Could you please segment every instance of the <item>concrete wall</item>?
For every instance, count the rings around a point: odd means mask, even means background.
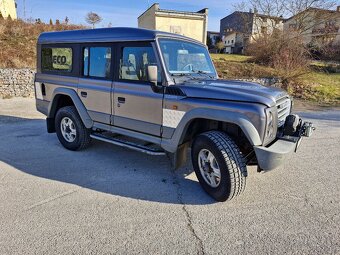
[[[159,4],[155,4],[148,9],[140,16],[138,18],[138,27],[140,28],[144,28],[154,30],[156,30],[156,24],[155,13],[159,8]]]
[[[205,29],[205,24],[204,20],[200,19],[194,20],[196,19],[184,18],[175,18],[164,16],[157,16],[156,19],[156,29],[159,30],[172,33],[181,34],[181,35],[189,37],[199,41],[205,44],[206,42],[206,33],[204,33]]]
[[[1,14],[3,18],[8,18],[10,15],[11,19],[17,19],[17,14],[15,2],[14,0],[1,0],[0,3],[0,14]]]
[[[31,69],[0,69],[0,98],[23,97],[29,97],[34,96],[34,80],[35,70]]]
[[[206,44],[207,33],[208,15],[208,9],[204,9],[198,12],[185,12],[168,10],[164,10],[159,8],[159,4],[154,4],[147,10],[143,14],[138,17],[138,27],[143,28],[162,31],[179,34],[192,38]]]

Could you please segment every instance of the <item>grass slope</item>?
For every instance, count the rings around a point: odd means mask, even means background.
[[[306,73],[291,80],[292,83],[297,89],[290,91],[295,97],[313,101],[323,105],[340,105],[340,73],[327,73],[326,71],[318,70],[314,68],[310,68]],[[251,61],[251,57],[240,55],[218,54],[213,54],[211,55],[217,70],[220,77],[224,79],[249,78],[280,77],[280,71],[269,67],[256,64]]]
[[[61,24],[61,25],[36,24],[24,22],[20,20],[8,20],[0,19],[0,68],[34,68],[36,65],[36,44],[38,36],[43,32],[53,31],[70,30],[85,28],[82,26]]]

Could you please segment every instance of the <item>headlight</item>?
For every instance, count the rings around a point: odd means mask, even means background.
[[[277,111],[275,107],[271,108],[266,109],[266,127],[265,132],[264,143],[266,144],[272,141],[276,137],[277,129]]]
[[[268,113],[267,120],[266,137],[268,138],[272,138],[274,133],[273,120],[273,114],[271,111]]]

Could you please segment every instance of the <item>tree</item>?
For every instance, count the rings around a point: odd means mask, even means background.
[[[212,48],[213,44],[212,46],[212,40],[210,36],[208,34],[207,39],[207,45],[209,49]]]
[[[85,17],[85,20],[87,23],[92,25],[92,28],[95,28],[95,24],[99,23],[103,20],[102,19],[98,14],[93,12],[89,12]]]
[[[275,17],[283,18],[284,17],[288,18],[294,16],[296,21],[295,31],[298,31],[300,34],[310,30],[327,21],[334,18],[329,12],[325,11],[332,8],[337,5],[335,0],[277,0],[273,1],[263,0],[246,0],[235,6],[239,10],[241,10],[248,14],[247,10],[253,11],[254,15],[258,17],[259,22],[254,23],[258,26],[257,30],[260,31],[263,25],[270,27],[272,31],[278,27],[277,19]],[[271,17],[273,19],[260,19],[261,14]],[[252,23],[253,19],[244,22],[245,24]],[[249,15],[244,15],[245,20]]]
[[[59,26],[57,25],[60,25],[60,20],[58,19],[56,19],[55,24],[55,25]]]
[[[65,25],[68,25],[69,22],[69,18],[66,16],[64,21]]]
[[[50,18],[49,23],[52,27],[53,23],[52,18],[51,20]]]
[[[217,48],[219,53],[223,52],[222,51],[225,47],[224,43],[222,42],[224,41],[220,41],[216,43],[215,47]]]

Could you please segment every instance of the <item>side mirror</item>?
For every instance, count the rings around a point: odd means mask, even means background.
[[[157,85],[158,79],[158,67],[155,65],[149,65],[147,68],[148,81],[154,84],[155,85]]]

